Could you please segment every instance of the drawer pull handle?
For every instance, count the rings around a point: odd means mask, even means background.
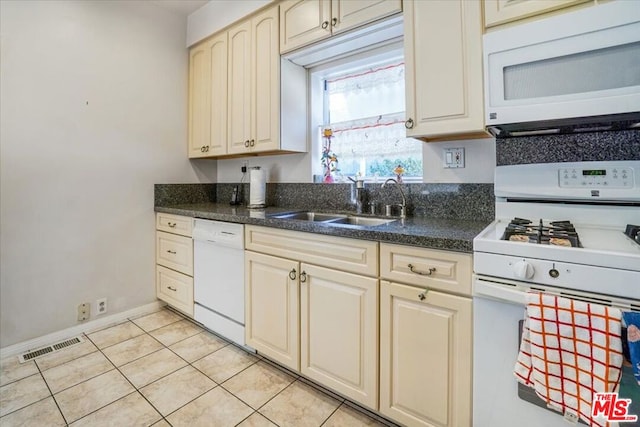
[[[251,141],[247,140],[244,142],[244,145],[247,149],[249,146],[250,142]]]
[[[171,254],[176,254],[177,252],[176,251],[168,250],[166,251]]]
[[[426,276],[429,276],[433,274],[436,270],[436,268],[430,268],[429,267],[428,272],[425,272],[414,269],[414,267],[412,264],[408,264],[408,266],[411,272],[415,274]]]
[[[332,21],[331,23],[332,27],[335,27],[337,23],[338,19],[334,17],[333,19],[332,17]]]
[[[321,25],[322,29],[327,29],[329,25],[329,21],[324,21]]]
[[[296,273],[297,273],[295,268],[293,269],[289,272],[289,278],[292,280],[296,280]]]
[[[250,146],[253,147],[255,146],[255,141],[256,140],[252,139],[250,141]]]
[[[173,287],[170,286],[166,287],[170,290],[175,292],[176,290],[177,292],[177,289]]]
[[[428,294],[428,289],[418,295],[418,298],[422,301],[424,301],[426,298],[427,292]]]
[[[305,271],[303,271],[302,273],[301,271],[300,277],[300,281],[301,283],[305,283],[307,280],[307,276]]]
[[[176,223],[168,222],[168,226],[171,228],[175,228],[177,224]]]

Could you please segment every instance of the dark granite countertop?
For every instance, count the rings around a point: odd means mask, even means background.
[[[235,207],[228,204],[218,203],[194,203],[163,206],[156,206],[154,211],[165,213],[237,223],[249,224],[321,234],[401,244],[470,253],[473,249],[473,238],[483,230],[490,222],[484,221],[476,221],[453,219],[443,219],[420,216],[413,216],[387,224],[379,226],[356,226],[344,224],[335,224],[298,220],[270,218],[270,215],[283,212],[300,211],[300,209],[289,209],[282,207],[269,207],[259,210],[250,210],[243,206]],[[353,212],[333,212],[353,214]]]

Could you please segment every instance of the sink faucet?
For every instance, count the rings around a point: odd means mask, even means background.
[[[356,185],[355,192],[356,213],[360,215],[363,211],[364,199],[365,197],[364,180],[358,176],[356,176],[356,180],[350,177],[347,178],[350,180]],[[353,197],[353,192],[351,196]],[[353,203],[353,198],[352,200]]]
[[[402,204],[396,206],[400,207],[400,218],[406,218],[406,199],[401,184],[396,180],[392,178],[388,178],[382,185],[381,188],[385,187],[387,183],[392,182],[396,184],[396,186],[400,192],[402,199]],[[386,215],[391,217],[391,205],[386,205]]]

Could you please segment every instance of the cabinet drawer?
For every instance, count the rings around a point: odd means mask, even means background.
[[[193,276],[193,246],[191,238],[167,233],[160,231],[156,231],[156,263],[190,276]]]
[[[158,265],[156,267],[156,279],[157,297],[190,316],[193,316],[194,303],[193,290],[193,278]]]
[[[157,213],[156,218],[156,228],[157,230],[185,236],[192,237],[193,218],[162,213]]]
[[[382,243],[380,247],[380,276],[385,279],[430,288],[467,295],[471,295],[472,256],[467,254]]]
[[[245,248],[249,250],[282,257],[312,264],[330,267],[334,269],[370,276],[377,276],[378,272],[377,266],[378,262],[378,243],[376,242],[286,230],[253,226],[245,226]]]

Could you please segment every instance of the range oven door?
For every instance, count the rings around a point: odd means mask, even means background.
[[[535,392],[525,387],[519,387],[513,372],[519,349],[521,333],[521,325],[525,312],[525,291],[495,280],[474,275],[474,314],[473,419],[473,426],[511,427],[516,425],[520,427],[565,427],[569,425],[559,413],[537,405],[543,402],[536,400]],[[640,387],[635,381],[630,367],[624,367],[619,396],[632,399],[630,414],[640,414]]]

